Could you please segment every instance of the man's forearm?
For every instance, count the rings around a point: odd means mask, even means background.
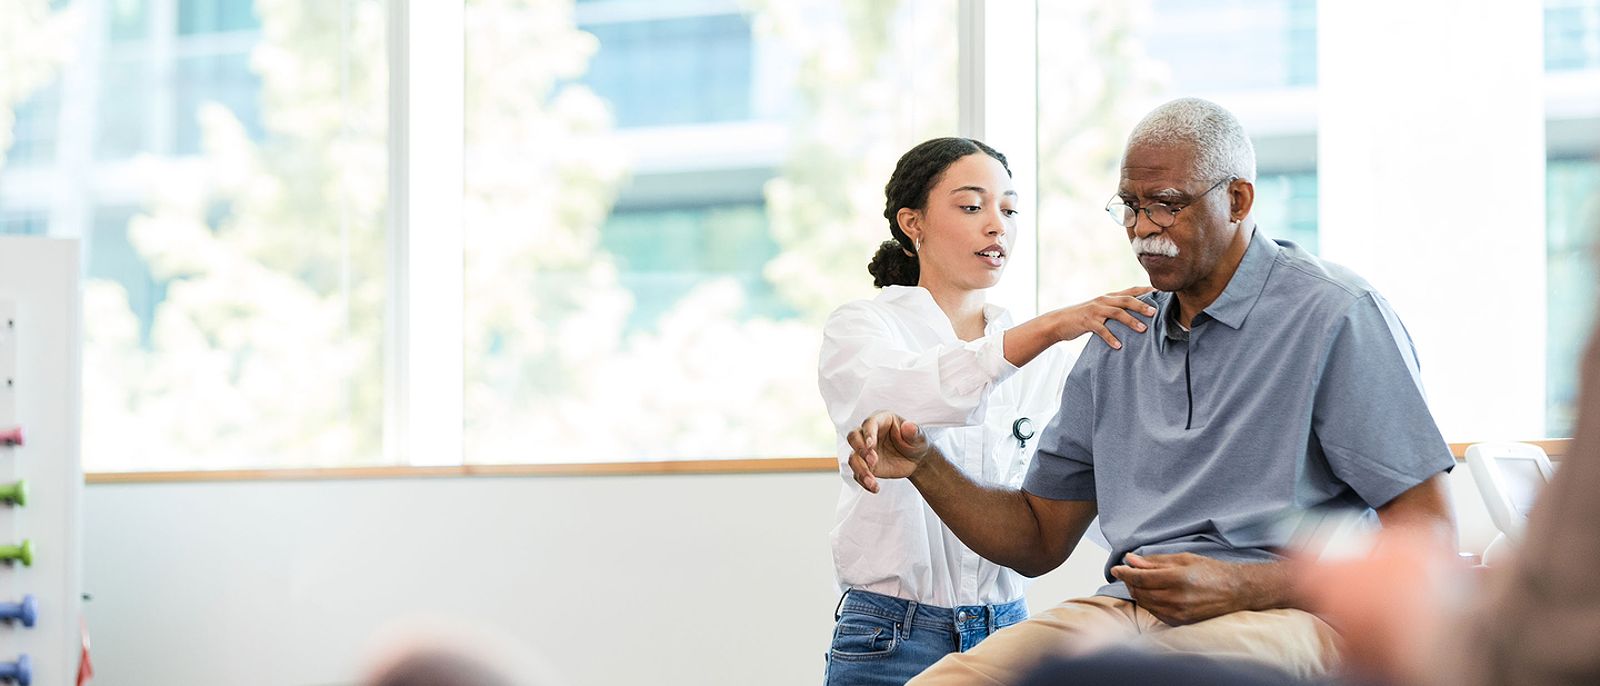
[[[1241,601],[1245,610],[1263,610],[1285,608],[1305,609],[1306,605],[1297,589],[1297,578],[1293,571],[1293,563],[1286,561],[1276,561],[1264,563],[1239,565],[1241,578]]]
[[[1030,576],[1037,576],[1057,567],[1070,552],[1076,541],[1050,541],[1026,495],[1019,489],[982,484],[970,478],[954,465],[941,456],[920,467],[910,480],[937,514],[961,541],[984,558]]]
[[[1381,524],[1385,528],[1407,528],[1422,532],[1441,554],[1447,557],[1454,557],[1459,549],[1458,534],[1445,473],[1435,475],[1402,493],[1376,510]]]

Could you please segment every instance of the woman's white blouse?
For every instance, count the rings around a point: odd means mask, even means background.
[[[826,322],[819,363],[819,387],[835,430],[843,484],[831,537],[836,577],[841,590],[858,589],[944,607],[1005,603],[1022,597],[1026,585],[1024,576],[983,559],[958,540],[906,479],[880,480],[880,494],[869,493],[854,482],[846,463],[851,451],[844,437],[873,413],[887,409],[918,423],[937,447],[973,479],[1019,487],[1043,430],[1057,411],[1065,378],[1075,356],[1057,344],[1020,370],[1003,357],[1003,334],[1012,324],[1004,308],[987,305],[985,336],[970,342],[961,341],[927,289],[891,285],[874,299],[853,302],[837,309]],[[1015,420],[1029,418],[1035,436],[1022,447],[1012,433]]]

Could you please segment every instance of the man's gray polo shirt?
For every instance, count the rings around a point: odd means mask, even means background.
[[[1320,260],[1290,242],[1275,242],[1256,231],[1234,276],[1218,299],[1194,318],[1190,332],[1178,327],[1173,294],[1158,291],[1142,298],[1158,308],[1146,334],[1115,328],[1124,346],[1119,352],[1093,337],[1066,381],[1060,412],[1045,430],[1023,486],[1027,492],[1055,500],[1098,500],[1100,525],[1112,548],[1107,570],[1130,552],[1145,554],[1190,552],[1233,562],[1261,562],[1279,559],[1281,527],[1274,525],[1288,509],[1325,506],[1375,508],[1455,463],[1426,405],[1411,339],[1385,300],[1354,272]],[[1130,597],[1120,581],[1099,589],[1102,595]]]

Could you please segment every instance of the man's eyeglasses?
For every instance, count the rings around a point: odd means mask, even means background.
[[[1142,207],[1128,205],[1119,198],[1113,197],[1105,208],[1108,215],[1120,226],[1127,228],[1133,228],[1137,222],[1139,212],[1143,211],[1150,220],[1160,228],[1169,228],[1175,224],[1178,212],[1188,205],[1176,207],[1166,203],[1155,203]],[[1205,191],[1197,195],[1192,202],[1196,202],[1209,193],[1240,177],[1230,176],[1217,182]]]

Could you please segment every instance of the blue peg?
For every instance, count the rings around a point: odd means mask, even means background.
[[[14,662],[0,662],[0,683],[14,683],[20,686],[30,686],[32,674],[31,669],[31,661],[27,654],[23,654]]]
[[[35,625],[38,612],[36,598],[31,594],[25,594],[20,603],[0,603],[0,620],[5,622],[20,621],[24,627],[31,628]]]

